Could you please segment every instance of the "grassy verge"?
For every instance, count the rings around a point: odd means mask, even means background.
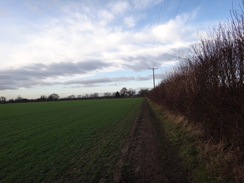
[[[230,149],[226,149],[224,142],[221,142],[217,144],[214,144],[209,140],[203,138],[204,136],[203,128],[199,126],[195,126],[187,122],[187,120],[182,116],[178,116],[169,112],[170,111],[165,110],[148,100],[150,106],[155,115],[162,123],[166,134],[175,146],[179,148],[179,152],[184,164],[192,173],[192,181],[198,183],[218,183],[241,182],[241,180],[234,180],[233,171],[229,165],[234,161],[235,151]]]

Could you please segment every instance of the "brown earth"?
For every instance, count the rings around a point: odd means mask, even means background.
[[[128,136],[125,140],[125,143],[121,151],[121,154],[119,159],[114,170],[113,182],[118,183],[126,183],[133,182],[144,183],[148,182],[157,183],[185,183],[190,182],[190,177],[188,172],[181,162],[177,152],[177,147],[173,146],[172,144],[166,136],[163,128],[159,121],[156,120],[147,102],[145,101],[142,107],[142,109],[138,117],[134,122]]]

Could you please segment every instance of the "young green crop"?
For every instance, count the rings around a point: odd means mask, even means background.
[[[76,182],[96,182],[103,178],[111,177],[113,167],[119,154],[119,150],[123,142],[123,139],[130,129],[131,124],[137,113],[142,102],[142,98],[132,98],[130,99],[119,99],[71,101],[34,103],[12,104],[0,105],[0,182]]]

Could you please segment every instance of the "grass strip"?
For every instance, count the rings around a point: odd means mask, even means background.
[[[222,162],[221,159],[215,160],[215,164],[211,163],[209,158],[204,153],[208,147],[209,143],[204,143],[200,138],[202,134],[201,129],[193,127],[188,124],[183,122],[185,119],[181,116],[177,116],[177,117],[173,115],[168,113],[160,107],[149,100],[147,100],[156,118],[160,120],[165,130],[166,135],[168,136],[170,140],[179,150],[179,152],[185,166],[191,171],[192,175],[192,182],[201,183],[228,183],[232,182],[230,179],[220,174],[220,166]]]

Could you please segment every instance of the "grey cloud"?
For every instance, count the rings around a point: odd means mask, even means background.
[[[40,63],[21,67],[16,69],[12,69],[4,70],[0,71],[0,90],[9,90],[21,88],[27,88],[39,85],[53,85],[50,83],[42,81],[44,80],[44,79],[52,77],[53,78],[61,76],[71,76],[77,74],[86,74],[86,73],[107,67],[109,64],[99,61],[94,60],[90,61],[73,63],[64,62],[54,63],[47,65]]]
[[[138,81],[142,81],[151,80],[152,78],[152,76],[150,75],[146,76],[142,76],[138,77],[137,78]]]
[[[19,72],[27,76],[37,76],[43,78],[49,77],[64,76],[78,74],[84,74],[88,72],[103,68],[107,66],[108,66],[108,64],[100,61],[88,61],[86,62],[81,62],[73,63],[67,62],[53,63],[49,65],[39,64],[34,64],[30,66],[24,67],[19,70]]]
[[[147,69],[151,67],[158,67],[164,63],[162,62],[168,61],[172,61],[176,59],[177,57],[173,55],[167,53],[156,56],[147,56],[129,57],[123,59],[130,62],[124,65],[125,68],[130,69],[137,71],[139,71]]]
[[[143,76],[131,77],[126,77],[128,76],[120,77],[110,77],[112,78],[105,77],[92,79],[80,80],[72,80],[62,83],[68,85],[73,84],[77,84],[85,86],[99,86],[99,84],[110,83],[126,82],[131,81],[141,81],[150,80],[151,78],[150,74],[149,76],[141,77]]]
[[[53,78],[61,76],[71,76],[77,74],[83,74],[100,69],[106,68],[109,64],[99,61],[89,61],[85,62],[71,63],[62,62],[58,63],[54,63],[47,65],[41,63],[29,65],[16,69],[1,70],[0,75],[0,90],[12,90],[22,88],[28,88],[36,86],[50,86],[59,84],[68,85],[76,85],[88,87],[93,87],[98,86],[102,84],[109,83],[109,84],[114,83],[118,83],[132,81],[143,81],[151,79],[151,76],[135,76],[107,77],[87,79],[77,80],[71,80],[63,82],[48,82],[44,80],[51,77]]]
[[[179,48],[170,50],[170,53],[163,53],[155,56],[143,55],[145,56],[129,57],[124,58],[122,59],[128,62],[122,66],[127,69],[131,69],[136,71],[140,71],[153,67],[160,67],[164,62],[173,61],[180,59],[180,55],[188,52],[189,48],[185,47],[181,47],[183,48]]]
[[[87,85],[100,84],[105,83],[120,82],[126,81],[135,80],[135,77],[114,77],[112,78],[105,77],[101,78],[90,79],[82,80],[74,80],[68,81],[62,84],[76,84]]]

